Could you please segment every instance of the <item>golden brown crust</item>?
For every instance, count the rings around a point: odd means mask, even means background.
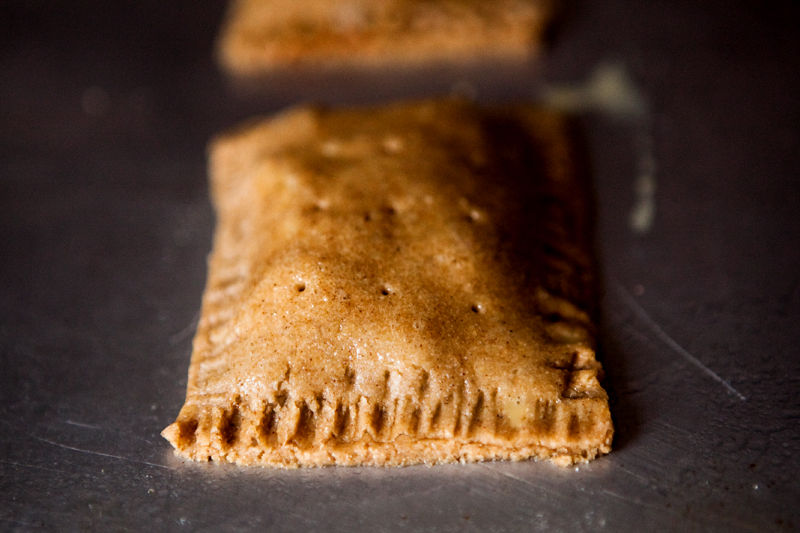
[[[290,65],[341,66],[415,65],[444,61],[467,61],[486,58],[520,59],[534,55],[545,24],[550,17],[551,0],[373,0],[233,0],[218,45],[219,58],[224,67],[234,74],[250,76]]]
[[[201,318],[194,344],[186,403],[176,422],[163,432],[182,457],[231,462],[246,465],[305,466],[368,464],[391,465],[537,457],[563,464],[586,461],[609,451],[613,432],[605,392],[599,384],[593,334],[594,268],[590,251],[589,200],[561,117],[526,107],[487,110],[449,99],[346,112],[299,108],[216,140],[211,149],[212,193],[219,217]]]

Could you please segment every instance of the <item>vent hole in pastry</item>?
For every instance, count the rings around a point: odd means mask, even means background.
[[[345,383],[349,386],[353,386],[356,381],[356,374],[354,370],[348,365],[345,369],[344,373]]]
[[[479,314],[484,312],[484,306],[480,304],[476,303],[471,305],[471,309],[473,313]]]
[[[364,216],[364,221],[366,222],[370,222],[372,219],[371,213],[365,213]]]
[[[473,210],[468,213],[467,217],[467,221],[471,223],[474,223],[479,221],[481,217],[480,213],[475,210]]]
[[[305,282],[300,282],[295,285],[295,288],[299,294],[305,291],[306,290],[306,286]]]
[[[390,287],[386,286],[383,286],[381,289],[381,293],[383,296],[387,296],[391,294],[391,290]]]

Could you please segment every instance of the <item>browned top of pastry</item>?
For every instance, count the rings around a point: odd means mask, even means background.
[[[598,383],[593,334],[594,266],[590,251],[590,203],[561,117],[527,107],[486,110],[461,101],[433,101],[362,110],[336,111],[300,108],[217,139],[211,151],[212,191],[219,219],[203,311],[194,346],[186,404],[168,438],[187,455],[252,464],[396,464],[504,457],[549,457],[568,463],[608,451],[612,432],[605,393]],[[235,434],[228,450],[224,440],[199,447],[193,434],[215,428],[219,435]]]

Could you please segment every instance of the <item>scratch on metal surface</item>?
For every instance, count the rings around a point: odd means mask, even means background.
[[[24,522],[12,519],[4,518],[0,517],[0,521],[12,524],[26,526],[32,527],[36,527],[38,525],[32,523]]]
[[[198,310],[190,323],[182,330],[175,334],[170,337],[169,342],[172,346],[178,344],[193,334],[196,329],[199,322],[200,317],[201,313],[201,309]]]
[[[680,428],[662,420],[656,420],[656,422],[671,429],[681,432],[687,435],[693,435],[693,433],[684,429]]]
[[[656,343],[640,331],[640,330],[628,323],[624,323],[622,326],[625,331],[626,331],[635,337],[641,342],[649,346],[654,348],[657,346]]]
[[[651,482],[645,477],[635,473],[628,469],[622,466],[617,466],[618,469],[621,470],[641,483],[641,484],[649,486]]]
[[[108,432],[112,432],[122,436],[127,440],[134,439],[152,445],[156,445],[156,442],[150,439],[145,438],[138,435],[128,433],[120,430],[94,425],[86,424],[69,420],[66,420],[62,423],[77,427]]]
[[[78,452],[121,460],[165,469],[174,470],[173,468],[168,466],[129,458],[121,456],[88,450],[69,446],[55,442],[32,435],[28,435],[33,439],[55,446],[65,449]]]
[[[643,501],[632,498],[627,497],[607,489],[603,489],[600,493],[607,494],[613,497],[621,500],[638,506],[645,507],[652,509],[662,510],[662,506],[643,502]]]
[[[551,490],[526,480],[504,471],[493,468],[489,465],[484,463],[477,463],[481,467],[487,469],[497,474],[514,480],[518,482],[535,488],[543,491],[560,497],[564,497],[564,495],[556,491]]]
[[[642,459],[646,461],[648,465],[663,468],[668,468],[671,462],[670,460],[663,456],[656,453],[651,453],[648,451],[644,451],[639,454],[642,458]],[[662,438],[661,441],[667,444],[671,444],[672,442]]]
[[[641,320],[647,325],[659,339],[693,365],[699,369],[708,376],[722,385],[731,393],[738,397],[742,402],[748,399],[725,380],[706,366],[694,356],[682,347],[665,332],[660,327],[616,279],[613,284],[616,290],[619,295],[636,315]]]
[[[413,489],[405,491],[402,494],[403,497],[408,496],[418,497],[423,496],[434,493],[441,490],[446,484],[436,484],[424,490],[415,490]]]
[[[58,469],[54,469],[21,463],[10,461],[6,461],[0,460],[0,463],[5,464],[27,468],[42,470],[52,472],[62,473],[66,474],[70,474],[70,472],[63,470]]]
[[[102,428],[103,427],[83,423],[77,422],[70,420],[65,420],[64,423],[67,424],[79,427],[91,429],[101,430]]]

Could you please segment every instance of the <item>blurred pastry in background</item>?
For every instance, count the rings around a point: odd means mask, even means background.
[[[443,63],[458,63],[491,60],[523,60],[537,56],[544,31],[553,13],[553,0],[232,0],[218,43],[218,58],[225,70],[237,77],[253,77],[289,67],[412,67]]]

